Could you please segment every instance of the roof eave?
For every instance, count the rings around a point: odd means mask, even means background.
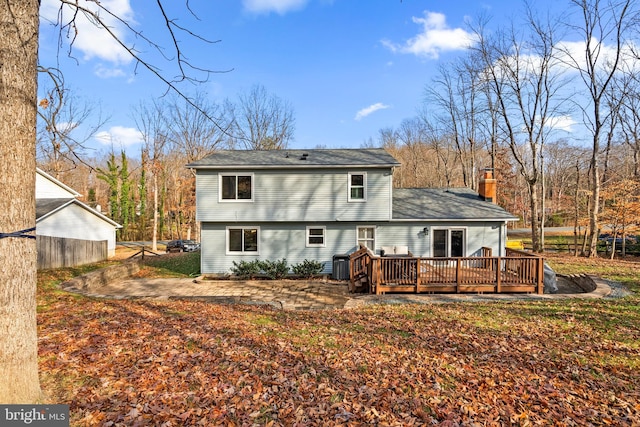
[[[505,218],[404,218],[400,219],[396,218],[392,218],[390,222],[503,222],[518,221],[520,218],[512,217]]]
[[[360,168],[373,169],[377,168],[382,169],[387,169],[400,166],[400,163],[391,163],[387,164],[358,164],[336,165],[311,164],[303,165],[287,165],[283,164],[279,165],[201,165],[187,164],[185,168],[200,170],[200,169],[217,170],[231,170],[246,169],[259,170],[263,169],[267,170],[280,169],[351,169]]]

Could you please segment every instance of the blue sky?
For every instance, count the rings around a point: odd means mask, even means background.
[[[468,42],[465,21],[484,13],[490,15],[496,24],[510,20],[524,10],[521,1],[489,0],[480,2],[395,0],[254,0],[232,1],[191,0],[189,4],[200,20],[194,19],[186,9],[184,0],[164,1],[169,16],[179,18],[178,22],[203,38],[220,42],[209,44],[178,33],[185,56],[198,67],[227,72],[212,75],[209,81],[199,86],[181,85],[184,92],[206,91],[213,101],[220,102],[226,98],[233,100],[257,84],[291,104],[296,120],[295,137],[289,148],[312,148],[320,145],[330,148],[360,147],[369,137],[376,141],[379,129],[398,126],[402,120],[415,116],[423,101],[425,88],[439,66],[460,54]],[[68,39],[48,22],[53,19],[60,4],[59,0],[42,0],[40,58],[40,65],[59,67],[75,97],[100,107],[104,116],[110,116],[110,120],[99,130],[102,138],[91,141],[91,146],[107,151],[112,141],[115,150],[125,146],[128,152],[137,152],[140,143],[132,115],[132,107],[144,100],[162,96],[165,86],[148,71],[135,66],[135,62],[101,30],[82,20],[77,21],[80,29],[72,51],[73,58],[67,57]],[[155,2],[140,0],[102,0],[103,4],[129,21],[134,28],[165,47],[170,45]],[[134,44],[143,56],[169,76],[175,75],[175,64],[167,61],[116,22],[111,28],[129,45]],[[546,8],[550,2],[538,1],[535,7]]]

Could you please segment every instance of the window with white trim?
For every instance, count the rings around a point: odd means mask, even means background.
[[[259,227],[227,227],[227,254],[248,254],[257,255],[259,252]]]
[[[349,172],[348,175],[348,201],[366,201],[366,172]]]
[[[362,245],[370,249],[372,252],[375,251],[375,227],[357,227],[357,244],[359,248]]]
[[[246,201],[248,202],[253,201],[253,174],[219,174],[219,192],[221,201]]]
[[[466,243],[466,236],[465,229],[436,229],[432,229],[432,251],[433,257],[464,257],[466,251],[465,247]]]
[[[306,247],[326,247],[326,227],[307,226],[306,231]]]

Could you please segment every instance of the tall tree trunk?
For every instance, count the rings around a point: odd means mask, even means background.
[[[152,251],[157,252],[158,223],[158,211],[159,207],[158,192],[158,180],[157,176],[158,170],[157,166],[154,163],[153,180],[153,191],[154,195],[153,206],[153,222],[152,245]]]
[[[541,235],[540,216],[540,211],[538,191],[538,184],[529,182],[529,197],[531,213],[531,220],[532,242],[532,248],[534,252],[542,252],[543,250],[541,243],[542,241]]]
[[[596,149],[596,145],[594,142],[594,149],[592,153],[591,164],[591,180],[590,185],[591,199],[591,203],[589,211],[589,240],[588,257],[597,257],[597,245],[598,235],[600,230],[599,221],[600,184],[600,178],[598,157],[598,153]],[[597,134],[595,138],[599,137]]]
[[[579,207],[580,181],[580,173],[579,160],[576,160],[576,179],[574,197],[574,256],[578,256],[578,247],[579,225],[579,212],[580,214]]]
[[[35,179],[36,171],[35,152],[36,130],[37,64],[39,9],[39,0],[4,0],[0,10],[0,38],[2,45],[0,54],[0,177],[0,233],[10,233],[35,227]],[[33,403],[41,398],[38,374],[36,312],[36,277],[37,259],[35,238],[6,237],[0,239],[0,335],[0,403]]]

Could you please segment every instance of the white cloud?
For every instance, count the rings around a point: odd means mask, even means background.
[[[103,64],[99,64],[94,68],[94,72],[98,77],[106,79],[107,78],[119,77],[123,77],[127,74],[120,68],[107,67]]]
[[[56,125],[56,130],[61,133],[64,134],[68,134],[78,127],[79,124],[76,122],[57,122]]]
[[[562,116],[559,116],[547,118],[546,125],[549,129],[560,130],[567,132],[573,132],[573,128],[577,123],[571,116],[566,115]]]
[[[137,129],[119,126],[115,126],[106,131],[99,132],[95,135],[95,139],[103,145],[114,146],[119,146],[123,148],[129,146],[143,142],[143,136]]]
[[[358,121],[367,116],[375,112],[376,111],[389,108],[391,106],[381,103],[376,103],[369,106],[358,111],[354,119]]]
[[[308,0],[243,0],[244,9],[250,12],[259,14],[263,13],[267,14],[273,12],[283,15],[291,11],[302,9],[306,4]]]
[[[406,53],[426,57],[433,59],[437,59],[441,52],[448,51],[463,50],[470,46],[474,40],[472,34],[461,28],[449,28],[446,23],[446,18],[444,14],[434,12],[424,11],[424,18],[412,17],[413,22],[422,25],[422,32],[407,41],[403,44],[397,44],[387,40],[382,40],[382,44],[393,52]]]
[[[583,70],[587,68],[586,59],[586,43],[583,39],[582,41],[560,41],[556,49],[559,53],[559,58],[562,63],[571,68],[575,69],[576,66]],[[597,55],[597,61],[598,71],[608,71],[616,56],[617,48],[614,44],[601,43],[597,39],[592,38],[590,43],[591,49],[599,51]],[[624,67],[631,71],[639,72],[638,62],[634,53],[638,49],[633,42],[627,42],[621,46],[621,59]]]
[[[42,0],[40,12],[42,18],[51,22],[58,22],[59,18],[63,26],[69,24],[71,19],[75,19],[74,24],[78,30],[73,44],[74,48],[83,53],[83,59],[88,61],[94,58],[118,65],[130,63],[132,59],[130,54],[103,28],[99,27],[84,13],[80,12],[74,17],[75,9],[67,5],[62,5],[62,18],[58,16],[62,3],[58,0]],[[112,33],[122,41],[126,40],[126,29],[122,23],[117,20],[110,14],[105,13],[101,8],[108,10],[114,15],[126,21],[131,25],[135,25],[134,13],[128,0],[104,0],[100,2],[101,7],[96,6],[96,1],[78,0],[79,7],[90,11],[99,16]],[[70,37],[75,36],[71,33]]]

